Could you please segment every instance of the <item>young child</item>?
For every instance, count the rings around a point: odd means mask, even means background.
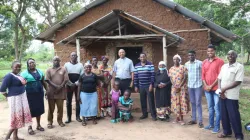
[[[112,113],[111,116],[111,123],[115,123],[118,122],[119,115],[118,114],[118,106],[119,98],[121,94],[121,91],[119,89],[119,82],[117,81],[115,81],[114,87],[115,88],[110,91],[112,103],[111,112]]]
[[[122,122],[125,122],[132,121],[131,111],[133,103],[133,101],[130,97],[131,93],[131,90],[127,89],[127,91],[126,89],[123,96],[119,98],[118,106],[119,110],[119,115]]]

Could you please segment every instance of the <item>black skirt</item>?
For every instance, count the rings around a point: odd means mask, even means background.
[[[171,86],[166,86],[165,88],[161,88],[160,90],[160,88],[156,88],[155,96],[156,102],[156,108],[165,107],[170,107],[171,105]]]

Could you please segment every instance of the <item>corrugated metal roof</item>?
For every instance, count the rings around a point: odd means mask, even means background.
[[[232,41],[233,40],[240,37],[230,31],[216,24],[211,21],[206,19],[190,10],[172,1],[168,0],[153,0],[160,3],[164,5],[169,8],[174,10],[179,13],[207,27],[219,34],[221,34],[217,37],[224,39],[223,40],[226,38]],[[36,37],[36,39],[42,40],[45,41],[49,41],[53,42],[54,35],[56,31],[76,18],[88,11],[88,9],[95,7],[104,3],[108,1],[109,0],[95,0],[95,1],[91,3],[85,7],[74,13],[70,15],[65,19],[56,24],[45,31]]]
[[[172,1],[166,0],[154,0],[164,5],[169,8],[174,10],[187,17],[190,18],[195,21],[213,30],[227,38],[230,38],[228,39],[233,40],[240,37],[230,31],[216,24],[211,21],[206,19],[192,11],[184,7],[183,6]]]
[[[82,36],[102,36],[112,31],[117,29],[119,25],[118,24],[118,19],[120,19],[120,25],[122,26],[129,23],[137,28],[139,28],[144,31],[145,31],[150,34],[161,34],[166,37],[169,42],[180,42],[184,40],[183,38],[179,37],[179,36],[165,30],[150,23],[138,18],[120,10],[113,10],[113,11],[97,20],[85,27],[66,38],[58,42],[55,43],[58,44],[63,44],[74,43],[76,38]],[[81,39],[81,45],[85,46],[91,42],[96,39]]]

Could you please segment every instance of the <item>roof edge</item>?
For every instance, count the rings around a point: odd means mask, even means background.
[[[90,9],[98,6],[110,0],[95,0],[79,10],[75,12],[74,12],[62,20],[51,27],[47,29],[43,32],[36,36],[35,39],[42,40],[40,39],[45,40],[47,40],[47,38],[44,38],[50,34],[52,34],[57,30],[62,27],[66,24],[70,22],[76,18],[82,15]]]
[[[238,38],[239,38],[239,36],[228,30],[222,27],[207,19],[190,10],[179,4],[169,0],[153,0],[181,14],[185,16],[190,18],[196,22],[200,23],[200,24],[209,28],[217,32],[226,38],[231,39],[229,40],[234,40]]]

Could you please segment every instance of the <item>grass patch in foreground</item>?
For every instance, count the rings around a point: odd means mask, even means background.
[[[1,93],[0,95],[0,101],[6,100],[5,99],[5,98]]]
[[[241,89],[240,94],[239,107],[240,109],[241,119],[243,130],[244,133],[248,135],[250,135],[250,132],[246,131],[244,127],[244,125],[248,123],[249,121],[250,123],[250,89]]]

